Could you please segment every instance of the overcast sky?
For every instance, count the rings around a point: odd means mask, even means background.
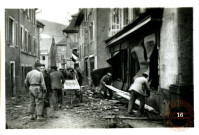
[[[78,8],[64,8],[66,9],[62,8],[41,8],[43,9],[39,9],[38,8],[37,13],[36,15],[37,19],[42,19],[55,22],[60,23],[66,25],[70,24],[69,23],[70,18],[71,20],[71,15],[72,15],[78,12]]]

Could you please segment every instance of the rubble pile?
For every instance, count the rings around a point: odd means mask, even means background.
[[[103,99],[102,95],[100,93],[98,88],[94,89],[88,88],[90,87],[85,87],[83,93],[83,103],[73,104],[73,107],[71,108],[67,108],[69,109],[74,113],[78,115],[83,116],[86,118],[91,118],[91,117],[96,119],[100,119],[104,117],[104,116],[111,115],[120,115],[127,111],[126,110],[125,103],[120,102],[120,101],[115,99],[111,100],[109,100]]]

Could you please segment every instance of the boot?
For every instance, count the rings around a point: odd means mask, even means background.
[[[31,114],[30,119],[31,120],[35,120],[34,115],[35,114]]]
[[[41,121],[45,119],[40,115],[38,115],[37,118],[38,121]]]

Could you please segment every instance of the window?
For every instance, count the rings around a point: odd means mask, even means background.
[[[9,20],[9,35],[8,40],[10,45],[16,46],[17,44],[17,37],[18,39],[17,35],[18,37],[17,32],[17,22],[13,19],[10,17]]]
[[[114,10],[113,8],[113,12],[112,25],[112,29],[120,29],[120,9],[119,8],[115,8]]]
[[[84,43],[87,44],[88,44],[88,30],[85,26],[83,35],[84,37]]]
[[[32,22],[32,9],[29,9],[30,15],[30,19]]]
[[[85,9],[85,21],[89,20],[88,19],[88,11],[87,10],[89,9]]]
[[[65,59],[64,58],[64,55],[61,55],[61,60]]]
[[[84,49],[84,54],[85,56],[88,55],[88,48],[87,44],[85,44]]]
[[[116,54],[112,57],[112,61],[111,63],[112,67],[115,67],[111,70],[114,70],[111,72],[115,73],[113,77],[114,80],[121,80],[121,81],[126,83],[127,79],[127,70],[128,56],[127,49],[123,49],[125,50],[120,50],[119,52],[115,53]]]
[[[25,10],[27,17],[28,19],[29,17],[29,11],[30,10],[26,9]]]
[[[32,21],[35,26],[35,19],[36,21],[35,16],[35,10],[33,8],[33,10],[32,13],[33,11],[32,16]]]
[[[29,31],[25,30],[25,48],[24,48],[27,53],[28,50],[28,32]]]
[[[45,56],[42,56],[42,60],[45,60]]]
[[[90,41],[94,40],[93,39],[93,22],[91,22],[89,29]]]
[[[124,26],[128,24],[129,23],[128,16],[128,8],[124,8],[123,11],[123,24]]]
[[[31,36],[29,32],[28,37],[28,52],[31,53]]]
[[[32,35],[31,37],[31,53],[34,54],[35,54],[34,39]]]
[[[33,43],[34,41],[33,46],[33,52],[36,56],[37,50],[36,52],[37,46],[36,38],[34,38],[34,39]]]
[[[21,31],[20,35],[21,41],[21,50],[23,50],[24,52],[25,48],[25,31],[23,26],[21,26]]]
[[[23,27],[21,25],[20,30],[20,36],[21,46],[21,50],[23,48],[23,44],[22,46],[23,40]]]
[[[121,9],[117,8],[113,8],[115,9],[111,9],[111,24],[109,36],[113,36],[114,35],[121,29],[121,17],[122,13],[121,15]]]
[[[7,42],[8,38],[8,34],[7,36],[8,32],[8,21],[7,12],[5,10],[5,41]]]

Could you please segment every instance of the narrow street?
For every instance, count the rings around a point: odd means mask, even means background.
[[[6,128],[11,129],[46,129],[69,128],[142,128],[149,127],[153,128],[166,127],[194,127],[194,103],[193,40],[193,7],[178,7],[174,8],[160,7],[156,8],[150,7],[129,7],[83,8],[77,7],[73,9],[64,7],[55,10],[38,8],[27,8],[5,9],[5,80],[5,88],[6,106]],[[50,103],[50,106],[47,110],[47,118],[43,119],[46,115],[42,111],[44,99],[46,108]],[[37,119],[33,121],[35,110],[35,103],[37,108]],[[63,106],[56,110],[61,103]],[[182,105],[181,103],[186,103],[186,107]],[[190,114],[186,117],[184,114]],[[48,99],[51,94],[50,101]]]
[[[29,111],[29,97],[21,97],[17,99],[13,98],[7,101],[6,106],[6,119],[9,129],[43,129],[66,128],[133,128],[132,122],[138,127],[164,127],[163,121],[155,121],[153,122],[147,117],[140,118],[136,117],[125,117],[126,108],[124,103],[117,100],[103,100],[97,96],[93,94],[92,90],[86,90],[83,95],[83,103],[80,103],[78,99],[75,98],[73,101],[73,105],[67,105],[62,109],[55,111],[51,108],[48,109],[48,118],[42,121],[30,120]]]

